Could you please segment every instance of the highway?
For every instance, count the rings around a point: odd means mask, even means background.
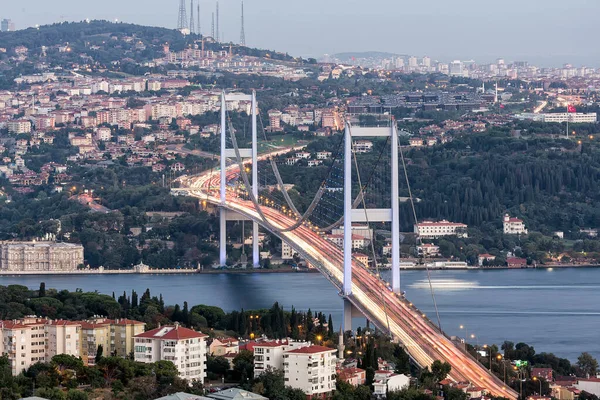
[[[381,329],[389,331],[393,338],[403,344],[406,350],[414,361],[421,366],[428,366],[435,360],[448,361],[452,367],[450,378],[457,382],[468,382],[485,389],[494,396],[517,399],[518,394],[502,382],[462,349],[458,347],[409,301],[398,294],[394,293],[388,285],[377,276],[357,262],[353,262],[352,295],[347,299]],[[288,232],[273,232],[290,244],[297,252],[303,256],[340,290],[343,282],[343,254],[341,249],[321,236],[318,232],[308,225],[302,225],[295,230]],[[214,205],[220,205],[219,188],[220,179],[219,171],[209,171],[200,175],[181,179],[182,187],[188,194]],[[268,229],[252,202],[241,198],[229,188],[225,207],[248,217],[260,223]],[[274,208],[261,205],[261,209],[269,224],[276,229],[283,229],[295,223],[296,219],[289,214]],[[228,168],[226,176],[228,181],[237,177],[239,173],[237,165]]]

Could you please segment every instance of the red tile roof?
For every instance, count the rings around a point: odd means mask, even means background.
[[[255,342],[253,346],[253,348],[260,347],[278,347],[290,344],[287,342],[289,341],[266,341],[262,342]]]
[[[176,340],[180,340],[196,338],[202,338],[208,336],[190,329],[178,326],[164,326],[139,334],[134,337],[139,338],[151,338],[155,339]],[[163,330],[171,328],[169,331],[162,335],[157,334]]]
[[[287,353],[296,354],[313,354],[332,351],[336,351],[337,350],[327,347],[315,345],[305,347],[301,348],[287,351]]]

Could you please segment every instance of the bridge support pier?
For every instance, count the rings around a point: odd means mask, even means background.
[[[239,149],[243,157],[251,158],[252,166],[252,192],[255,197],[258,197],[257,134],[257,109],[256,94],[254,90],[252,95],[243,95],[235,93],[227,96],[223,90],[221,97],[221,148],[220,171],[220,199],[221,203],[220,218],[220,265],[224,266],[226,262],[226,221],[227,219],[225,211],[226,197],[227,173],[226,175],[227,166],[226,159],[234,155],[234,150],[230,148],[228,152],[226,137],[227,133],[226,104],[227,99],[236,100],[251,101],[252,131],[252,145],[251,149]],[[260,268],[259,239],[259,224],[253,221],[252,238],[252,262],[254,268]]]
[[[353,307],[351,303],[347,299],[343,299],[343,330],[344,332],[353,330],[352,329],[352,311]]]
[[[221,208],[219,213],[220,219],[219,243],[219,251],[220,253],[219,262],[222,267],[226,265],[227,256],[226,255],[226,215],[225,210]]]

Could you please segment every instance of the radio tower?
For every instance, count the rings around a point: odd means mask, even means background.
[[[219,41],[219,3],[217,0],[216,5],[216,35],[215,39],[218,43]]]
[[[190,23],[189,27],[190,31],[190,34],[194,34],[195,32],[194,12],[194,0],[190,0]]]
[[[178,30],[182,30],[187,28],[187,15],[186,11],[185,0],[180,0],[179,10],[178,23],[178,27],[177,25]]]
[[[211,30],[211,37],[214,41],[215,37],[215,15],[213,11],[212,15]]]
[[[203,34],[202,33],[201,31],[200,16],[200,1],[198,0],[197,5],[197,30],[199,35]]]
[[[241,2],[241,27],[240,40],[240,44],[241,46],[245,46],[246,44],[245,36],[244,21],[244,5],[243,0]]]

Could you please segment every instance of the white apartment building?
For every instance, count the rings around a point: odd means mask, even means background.
[[[283,241],[282,242],[282,252],[281,256],[282,260],[291,260],[296,253],[293,249],[287,242]]]
[[[371,141],[365,140],[358,140],[353,143],[353,149],[355,153],[367,153],[373,150],[373,144]]]
[[[313,345],[292,350],[286,351],[284,355],[284,376],[285,384],[293,388],[300,389],[304,391],[308,399],[315,398],[320,398],[335,390],[336,386],[336,350],[321,346]]]
[[[7,125],[9,133],[19,134],[22,133],[30,133],[31,131],[31,123],[29,120],[22,119],[18,120],[8,121]]]
[[[95,139],[99,141],[110,141],[112,137],[112,133],[110,128],[106,127],[102,127],[98,128],[95,135]]]
[[[525,227],[523,220],[516,218],[511,218],[509,214],[505,214],[503,221],[503,230],[504,234],[515,234],[519,235],[528,233],[528,231]]]
[[[361,249],[370,244],[370,240],[358,235],[354,234],[352,236],[352,250],[357,250]],[[332,234],[325,237],[339,247],[343,247],[344,238],[344,234]]]
[[[402,374],[395,374],[393,371],[379,370],[374,373],[375,375],[373,385],[374,390],[373,394],[376,396],[381,396],[385,397],[388,391],[396,391],[401,390],[408,387],[411,379],[407,376]]]
[[[75,321],[57,320],[48,320],[45,326],[46,327],[47,349],[47,359],[50,360],[56,355],[61,354],[71,355],[76,357],[80,357],[80,341],[81,323]]]
[[[360,236],[366,239],[372,240],[373,236],[373,229],[369,228],[369,226],[368,225],[364,225],[352,224],[352,234],[355,235]],[[344,231],[343,226],[342,228],[338,228],[332,229],[331,233],[335,235],[343,235]]]
[[[206,377],[206,360],[207,354],[206,335],[187,328],[181,327],[177,323],[173,326],[166,326],[157,328],[135,336],[134,341],[134,357],[135,361],[147,363],[151,363],[163,360],[172,361],[177,368],[181,377],[189,381],[196,380],[203,382]]]
[[[0,321],[0,354],[7,354],[11,367],[12,375],[16,376],[36,363],[46,361],[46,336],[44,322],[34,318],[26,318],[21,320],[5,321]]]
[[[430,221],[426,221],[419,223],[414,226],[414,232],[420,235],[421,238],[438,238],[444,236],[450,236],[454,235],[460,237],[467,237],[467,233],[466,231],[468,227],[466,224],[450,222],[446,220],[436,222]]]
[[[286,340],[275,340],[273,341],[265,341],[257,343],[254,347],[254,375],[257,376],[268,370],[283,370],[284,354],[286,351],[300,348],[310,346],[311,342],[298,342]]]

